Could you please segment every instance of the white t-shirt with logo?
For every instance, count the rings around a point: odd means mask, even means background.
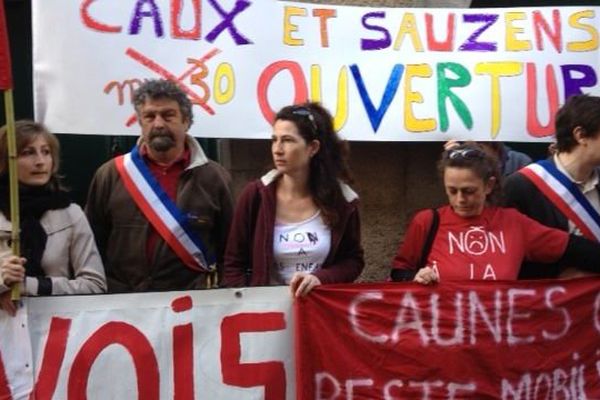
[[[273,244],[273,264],[270,274],[270,285],[288,284],[295,272],[302,272],[311,273],[321,268],[330,250],[331,244],[331,229],[324,223],[320,210],[311,217],[303,221],[295,223],[289,223],[275,222]]]

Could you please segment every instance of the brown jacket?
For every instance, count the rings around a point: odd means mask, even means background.
[[[94,177],[89,190],[86,212],[94,233],[105,266],[109,292],[127,292],[181,290],[197,289],[207,287],[207,274],[196,272],[185,266],[164,240],[160,236],[151,261],[146,258],[146,244],[150,225],[127,191],[115,166],[114,160],[110,160],[99,168]],[[200,235],[209,252],[216,257],[219,276],[222,270],[224,252],[233,210],[233,202],[230,190],[230,175],[221,165],[207,159],[196,140],[188,136],[186,143],[191,152],[190,165],[183,171],[178,183],[176,204],[180,210],[193,218],[192,226]]]

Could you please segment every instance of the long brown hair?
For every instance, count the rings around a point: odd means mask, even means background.
[[[54,190],[62,189],[58,173],[60,165],[60,145],[56,136],[49,132],[45,126],[39,123],[29,120],[19,120],[15,122],[15,129],[17,152],[17,158],[23,150],[26,147],[38,137],[44,138],[47,142],[50,149],[52,160],[52,170],[51,177],[49,181],[49,187]],[[0,127],[0,177],[8,173],[8,153],[7,130],[7,125]]]
[[[320,104],[315,102],[308,102],[301,104],[284,107],[276,114],[274,122],[281,120],[289,121],[295,124],[300,134],[307,143],[317,139],[320,143],[319,151],[311,158],[309,169],[309,189],[315,203],[321,210],[324,221],[329,227],[333,227],[340,221],[339,212],[336,206],[341,202],[345,201],[340,186],[339,181],[346,183],[353,183],[348,163],[349,149],[347,142],[340,139],[333,126],[333,119],[329,111]]]

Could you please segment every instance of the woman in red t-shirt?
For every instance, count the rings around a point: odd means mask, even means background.
[[[436,210],[439,216],[439,223],[428,254],[423,254],[424,245],[432,229],[434,218],[433,210],[423,210],[417,213],[409,225],[404,241],[400,246],[392,264],[392,281],[412,280],[424,284],[430,284],[443,280],[513,280],[517,278],[520,266],[524,259],[537,262],[547,263],[560,261],[568,265],[590,270],[597,270],[600,257],[600,244],[562,231],[544,226],[513,209],[496,206],[500,188],[500,175],[496,161],[475,145],[464,144],[444,152],[438,165],[442,175],[449,204]]]

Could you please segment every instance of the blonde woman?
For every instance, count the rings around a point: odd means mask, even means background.
[[[106,291],[106,281],[103,266],[89,225],[81,208],[70,200],[67,194],[61,187],[57,173],[59,168],[59,141],[43,125],[30,121],[17,121],[16,126],[17,156],[19,187],[19,204],[21,227],[21,243],[22,257],[12,256],[10,243],[12,225],[10,219],[6,126],[0,129],[0,291],[2,298],[1,307],[12,315],[15,311],[9,296],[10,286],[21,281],[23,294],[30,296],[68,294],[101,293]]]

